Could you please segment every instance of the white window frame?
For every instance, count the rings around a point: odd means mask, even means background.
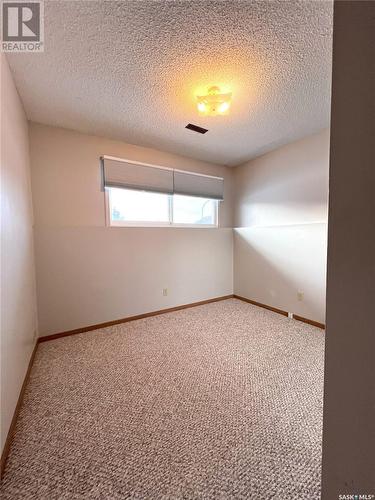
[[[202,229],[206,228],[217,229],[219,226],[219,210],[220,200],[212,200],[216,201],[215,220],[215,224],[200,224],[178,223],[173,223],[173,195],[168,194],[169,206],[169,222],[137,221],[111,221],[111,212],[109,188],[105,188],[105,219],[107,227],[157,227],[164,228],[168,227],[177,228],[191,228]]]

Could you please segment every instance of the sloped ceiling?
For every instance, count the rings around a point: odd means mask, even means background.
[[[159,1],[74,1],[46,0],[45,5],[45,51],[40,54],[7,54],[29,120],[122,140],[220,164],[236,165],[279,146],[329,126],[332,28],[332,3],[327,1],[209,1],[205,0]],[[199,117],[195,105],[195,96],[205,92],[211,84],[233,92],[232,112],[226,117]],[[210,130],[202,136],[183,128],[190,122]]]

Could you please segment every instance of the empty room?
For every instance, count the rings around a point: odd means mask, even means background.
[[[1,499],[222,499],[374,499],[374,343],[372,312],[375,304],[374,175],[375,2],[338,1],[58,0],[2,1],[1,12]]]

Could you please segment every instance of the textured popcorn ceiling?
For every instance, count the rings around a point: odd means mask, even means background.
[[[46,0],[45,5],[45,52],[41,54],[7,54],[29,119],[34,121],[113,138],[222,164],[235,165],[329,125],[332,21],[332,3],[315,1],[191,1],[76,1]],[[226,117],[201,117],[196,113],[195,96],[205,91],[212,84],[233,92],[232,112]],[[200,135],[183,128],[190,122],[209,129],[208,134]]]

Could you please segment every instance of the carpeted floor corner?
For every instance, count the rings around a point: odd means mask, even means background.
[[[1,488],[1,499],[164,499],[243,499],[312,500],[320,498],[324,331],[234,299],[214,303],[40,344],[26,392]]]

